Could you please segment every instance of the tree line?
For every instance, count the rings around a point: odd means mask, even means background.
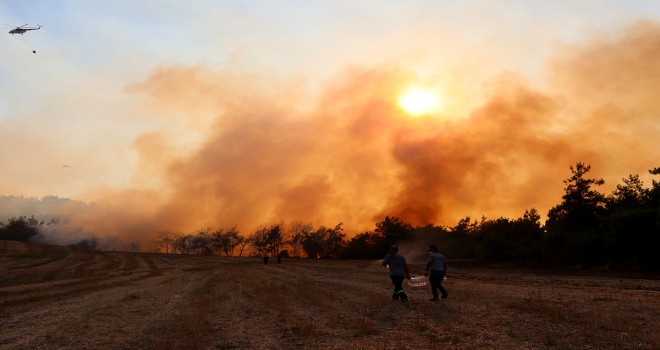
[[[612,265],[622,267],[633,267],[660,268],[660,260],[655,250],[660,244],[660,181],[654,180],[649,188],[645,187],[638,175],[629,175],[609,196],[599,192],[596,188],[604,184],[603,179],[594,179],[587,176],[592,166],[579,162],[574,166],[570,166],[571,176],[564,181],[565,187],[562,202],[550,208],[545,223],[541,223],[541,217],[536,209],[528,209],[521,218],[513,219],[505,218],[473,220],[469,217],[462,218],[454,227],[419,227],[412,229],[408,237],[415,237],[436,242],[447,256],[454,259],[476,259],[485,261],[512,262],[550,266],[593,266]],[[660,167],[648,171],[653,175],[660,175]]]
[[[189,234],[168,232],[160,232],[160,246],[156,245],[155,249],[160,252],[178,254],[219,255],[228,256],[242,256],[247,251],[252,255],[258,254],[271,256],[329,258],[340,258],[346,235],[343,232],[343,228],[341,223],[332,228],[328,228],[324,226],[314,229],[312,224],[296,222],[288,225],[281,223],[259,226],[248,235],[242,235],[235,226],[231,228],[213,230],[209,228],[201,229]]]
[[[244,235],[235,227],[214,230],[210,228],[201,229],[192,233],[160,232],[155,249],[163,253],[238,256],[245,254],[333,259],[381,259],[390,245],[417,240],[436,243],[449,259],[470,259],[499,262],[517,262],[552,266],[613,264],[623,266],[660,267],[660,260],[654,250],[660,244],[660,181],[653,179],[650,187],[645,187],[638,175],[629,175],[609,196],[599,192],[596,188],[604,184],[604,180],[587,177],[592,166],[579,162],[570,167],[571,176],[566,180],[562,202],[550,208],[544,224],[536,208],[527,209],[521,217],[472,220],[470,216],[460,219],[455,226],[413,226],[396,217],[386,217],[375,225],[375,229],[347,238],[342,223],[332,227],[321,226],[316,228],[311,224],[298,222],[263,225]],[[28,240],[37,235],[39,225],[45,224],[33,218],[11,218],[7,224],[0,222],[0,239]],[[660,167],[648,171],[653,175],[660,175]],[[88,249],[95,242],[79,242]]]

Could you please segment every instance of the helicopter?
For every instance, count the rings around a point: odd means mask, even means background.
[[[38,30],[43,26],[39,25],[36,28],[32,27],[24,27],[28,25],[29,24],[24,24],[24,25],[17,27],[16,27],[8,32],[9,33],[13,35],[15,34],[19,34],[23,35],[26,32],[32,30]],[[14,26],[9,26],[12,27]]]

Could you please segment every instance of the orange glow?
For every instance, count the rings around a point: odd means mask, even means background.
[[[431,114],[440,112],[442,105],[438,90],[419,88],[410,88],[402,94],[398,101],[398,105],[409,114],[413,116],[420,116],[426,114]]]

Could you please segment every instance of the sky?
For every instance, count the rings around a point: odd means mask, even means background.
[[[571,166],[580,161],[592,165],[590,176],[606,180],[601,192],[609,193],[630,174],[639,174],[648,186],[651,181],[647,171],[660,165],[660,3],[653,1],[586,0],[582,1],[450,1],[141,1],[5,1],[0,2],[0,16],[7,32],[17,25],[43,26],[40,30],[18,35],[3,34],[0,47],[0,195],[39,199],[49,196],[90,204],[79,207],[68,202],[30,205],[1,202],[0,215],[47,215],[64,217],[75,230],[145,242],[162,230],[189,232],[205,227],[238,227],[245,234],[262,224],[297,221],[332,227],[342,221],[348,235],[371,229],[388,214],[418,225],[454,225],[461,217],[516,218],[533,207],[543,215],[560,201]],[[417,114],[400,103],[409,91],[423,91],[432,97],[431,107]]]

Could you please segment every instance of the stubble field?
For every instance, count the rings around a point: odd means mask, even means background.
[[[450,277],[444,282],[450,297],[438,304],[429,302],[429,287],[405,287],[412,300],[407,305],[391,301],[391,286],[385,270],[377,261],[325,261],[285,259],[281,265],[272,260],[266,267],[259,258],[229,258],[137,253],[75,251],[68,248],[0,241],[0,349],[500,349],[660,349],[660,282],[657,278],[643,279],[527,273],[518,271],[449,266]],[[413,272],[423,270],[423,263],[411,264]]]

